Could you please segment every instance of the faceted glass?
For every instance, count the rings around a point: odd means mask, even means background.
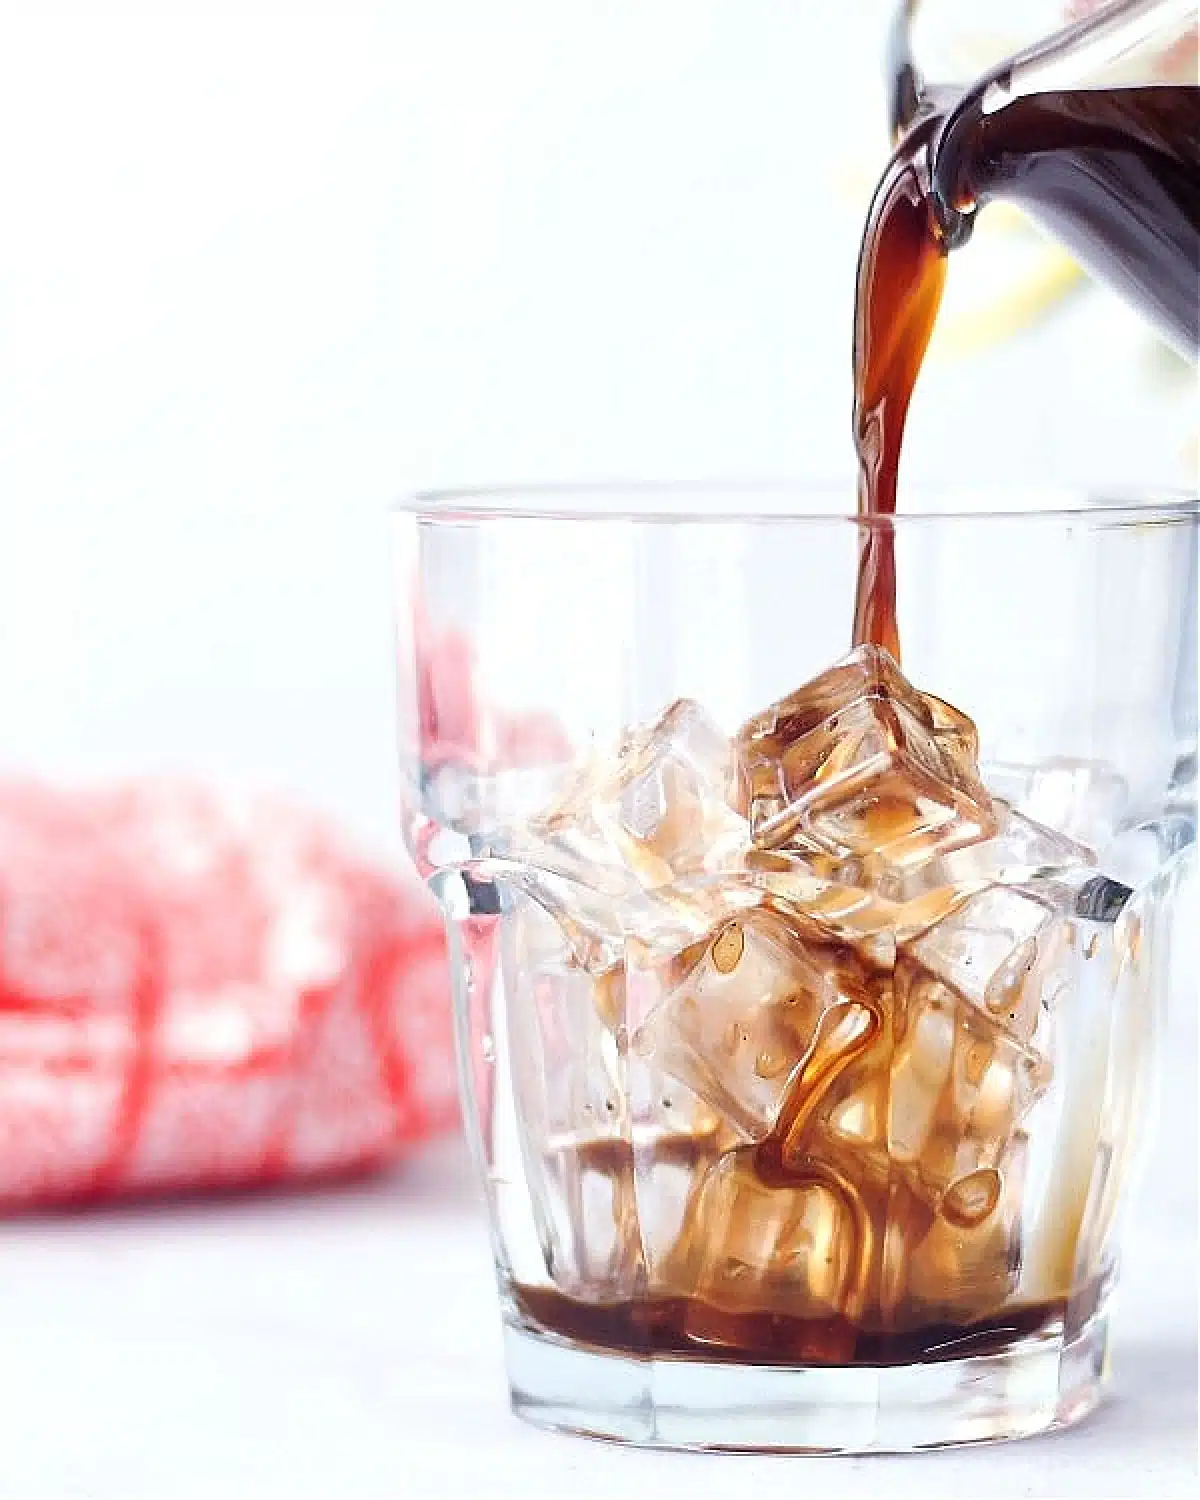
[[[1031,497],[1006,509],[906,515],[895,525],[903,665],[873,646],[847,651],[858,524],[815,493],[751,488],[427,497],[397,516],[401,749],[407,839],[451,933],[464,1113],[488,1196],[513,1404],[532,1421],[641,1442],[704,1447],[899,1449],[1017,1435],[1077,1419],[1100,1398],[1122,1213],[1149,1111],[1175,928],[1194,891],[1197,505],[1184,499],[1121,505]]]

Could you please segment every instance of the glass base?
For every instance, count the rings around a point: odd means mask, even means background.
[[[510,1322],[505,1328],[505,1346],[513,1409],[520,1417],[544,1428],[636,1444],[680,1449],[849,1453],[896,1452],[1023,1437],[1075,1423],[1096,1408],[1107,1382],[1108,1321],[1102,1309],[1067,1341],[1060,1328],[1029,1336],[998,1354],[898,1366],[820,1367],[760,1366],[665,1357],[639,1358],[581,1345]]]

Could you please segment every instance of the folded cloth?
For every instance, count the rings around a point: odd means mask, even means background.
[[[443,928],[436,909],[415,876],[386,872],[359,858],[317,817],[270,799],[232,796],[184,781],[148,780],[95,789],[65,790],[27,781],[0,783],[0,1207],[79,1201],[153,1191],[239,1186],[346,1172],[383,1162],[405,1145],[450,1125],[456,1116],[452,1026]],[[490,966],[491,919],[481,917],[469,934],[475,968]]]

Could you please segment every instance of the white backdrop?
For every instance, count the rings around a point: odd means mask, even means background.
[[[87,774],[160,765],[288,786],[343,817],[367,843],[395,850],[385,515],[389,500],[412,486],[530,480],[849,474],[849,337],[855,249],[872,177],[886,150],[880,71],[883,2],[829,6],[798,0],[419,0],[76,5],[9,0],[0,48],[0,419],[2,763]],[[1147,343],[1105,293],[1069,303],[1031,337],[972,361],[930,369],[913,415],[908,474],[956,473],[965,453],[953,430],[999,408],[1009,419],[985,478],[1111,482],[1178,480],[1183,465],[1177,402],[1146,399]],[[964,257],[958,284],[978,288],[991,272]]]

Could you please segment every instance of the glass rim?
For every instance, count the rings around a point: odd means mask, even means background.
[[[420,490],[393,503],[392,512],[429,524],[461,525],[503,521],[751,526],[837,524],[883,528],[971,522],[1059,522],[1118,528],[1195,522],[1200,516],[1200,494],[1179,486],[1088,488],[1080,486],[982,485],[919,482],[908,489],[916,505],[907,504],[903,492],[897,514],[862,517],[851,507],[831,505],[798,510],[796,500],[853,494],[853,484],[845,481],[717,480],[508,485]],[[928,509],[924,499],[938,495],[954,501],[946,508]],[[971,495],[988,503],[975,506],[960,503]],[[1037,503],[1015,506],[1015,495]]]

